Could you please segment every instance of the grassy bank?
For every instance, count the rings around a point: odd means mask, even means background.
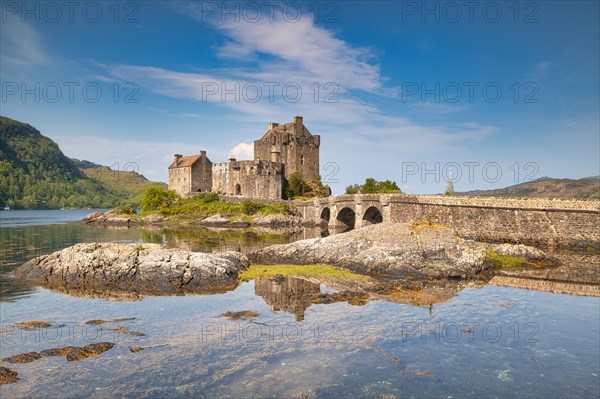
[[[254,216],[277,215],[288,215],[292,214],[292,209],[286,204],[281,203],[271,204],[261,203],[247,200],[242,202],[231,202],[219,199],[218,195],[213,193],[200,194],[190,198],[181,198],[166,202],[162,202],[155,206],[147,206],[143,208],[143,212],[138,216],[142,217],[151,214],[158,214],[169,217],[190,218],[188,217],[201,218],[216,215],[221,215],[230,218],[236,218],[249,219]]]

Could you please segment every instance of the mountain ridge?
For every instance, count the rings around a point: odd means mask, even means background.
[[[474,190],[462,192],[456,192],[455,195],[464,196],[485,196],[505,198],[527,197],[538,198],[588,199],[600,199],[600,176],[590,176],[578,179],[543,177],[530,181],[517,184],[503,188],[487,190]]]

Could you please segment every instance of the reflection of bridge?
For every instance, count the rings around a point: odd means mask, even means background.
[[[305,222],[326,226],[334,232],[338,232],[384,221],[399,222],[432,221],[450,226],[461,236],[486,241],[503,241],[552,245],[599,245],[600,235],[597,228],[600,224],[600,201],[559,200],[549,199],[507,199],[487,197],[449,197],[429,195],[387,195],[366,194],[362,195],[342,195],[308,201],[294,201],[293,203],[303,215]]]

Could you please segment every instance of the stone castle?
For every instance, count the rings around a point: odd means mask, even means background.
[[[175,154],[173,163],[168,168],[169,188],[184,197],[199,193],[211,192],[228,195],[233,195],[261,199],[282,199],[284,183],[294,172],[299,172],[305,180],[315,180],[319,174],[319,158],[320,136],[311,134],[304,125],[302,116],[295,116],[293,122],[280,125],[276,123],[269,123],[267,132],[258,140],[254,141],[254,160],[239,161],[230,157],[226,163],[212,163],[204,150],[195,155],[187,156]]]

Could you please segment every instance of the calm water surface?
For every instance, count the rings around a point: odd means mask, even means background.
[[[87,211],[56,216],[54,211],[39,211],[15,216],[28,222],[11,220],[9,212],[1,212],[0,321],[2,325],[0,357],[72,345],[79,346],[102,341],[117,343],[112,349],[96,357],[69,362],[63,357],[48,357],[26,364],[1,363],[19,373],[19,382],[0,386],[0,397],[207,397],[364,398],[437,397],[516,397],[520,398],[565,397],[599,398],[600,363],[600,299],[486,285],[462,290],[450,300],[430,308],[373,299],[363,306],[353,306],[346,303],[308,304],[301,294],[331,290],[318,282],[293,279],[278,282],[265,279],[244,283],[223,295],[156,297],[135,301],[121,301],[70,296],[15,281],[10,272],[19,264],[35,256],[84,241],[117,241],[152,242],[199,251],[248,248],[294,240],[297,236],[245,231],[110,229],[65,222],[82,217]],[[253,319],[233,321],[221,317],[222,312],[252,309],[261,315]],[[11,323],[38,319],[52,323],[53,327],[26,331],[15,328]],[[113,320],[118,317],[136,319],[99,325],[85,325],[91,319]],[[119,326],[145,334],[137,337],[108,329]],[[144,350],[132,354],[129,347],[144,346]]]

